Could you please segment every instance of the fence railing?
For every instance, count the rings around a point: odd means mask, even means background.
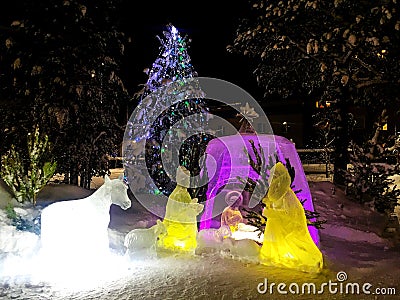
[[[333,155],[334,149],[330,148],[329,149],[317,148],[312,149],[297,149],[297,151],[301,160],[304,170],[306,174],[325,174],[325,178],[330,178],[333,173],[334,166],[333,163]]]

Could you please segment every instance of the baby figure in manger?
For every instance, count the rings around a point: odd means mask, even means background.
[[[263,199],[264,207],[263,214],[267,219],[264,235],[264,239],[262,247],[260,251],[260,260],[262,264],[273,266],[284,267],[295,269],[306,272],[319,273],[323,266],[323,258],[322,254],[312,239],[307,226],[307,222],[304,209],[301,203],[291,188],[291,178],[285,166],[279,161],[271,170],[269,182],[270,186],[267,194]]]
[[[166,208],[165,216],[163,222],[167,233],[158,240],[158,249],[173,252],[177,252],[190,254],[194,254],[197,246],[197,215],[199,215],[203,209],[203,205],[196,202],[199,200],[196,198],[192,199],[187,189],[189,187],[190,179],[190,173],[184,166],[178,166],[176,174],[176,178],[177,186],[169,196]]]

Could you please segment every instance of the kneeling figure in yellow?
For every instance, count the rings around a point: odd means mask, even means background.
[[[200,214],[203,209],[203,205],[198,203],[197,197],[192,200],[187,190],[190,180],[190,173],[184,166],[178,167],[176,177],[177,185],[169,197],[167,203],[165,216],[163,221],[167,232],[165,236],[161,237],[158,242],[158,248],[170,251],[194,254],[197,244],[197,215]]]
[[[285,267],[307,272],[320,272],[323,266],[323,258],[322,254],[312,239],[308,229],[304,208],[293,191],[290,187],[291,179],[287,169],[282,163],[278,162],[271,170],[271,176],[269,180],[270,185],[267,195],[263,199],[264,207],[263,214],[267,219],[264,235],[264,239],[262,247],[260,251],[260,260],[262,264],[281,267]]]

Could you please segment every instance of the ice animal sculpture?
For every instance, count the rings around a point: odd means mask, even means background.
[[[222,245],[223,252],[230,255],[235,259],[250,261],[257,263],[259,262],[260,247],[257,242],[251,239],[243,239],[237,240],[233,237],[229,237],[224,239]]]
[[[110,218],[109,210],[112,204],[118,205],[125,210],[131,206],[131,201],[127,194],[127,187],[121,178],[111,180],[106,174],[104,184],[95,192],[86,198],[73,200],[56,202],[43,209],[41,217],[41,242],[42,252],[46,257],[64,260],[70,258],[73,263],[75,257],[83,257],[87,259],[91,259],[100,255],[108,254],[109,250],[108,229]]]
[[[128,259],[133,259],[137,257],[150,256],[154,256],[156,253],[156,248],[158,237],[166,234],[166,229],[164,224],[158,219],[156,224],[149,228],[137,228],[130,231],[125,237],[124,241],[124,245],[127,249],[125,255]]]
[[[263,214],[267,219],[264,235],[264,239],[262,247],[260,251],[260,261],[262,264],[295,269],[306,272],[320,272],[323,266],[323,255],[313,241],[308,229],[304,209],[296,195],[290,187],[291,179],[287,169],[282,163],[278,162],[271,170],[271,175],[269,179],[269,189],[267,195],[263,199],[264,206]]]
[[[190,254],[194,254],[197,244],[196,238],[197,236],[197,215],[199,215],[203,209],[203,205],[198,203],[197,202],[197,198],[192,199],[186,188],[189,187],[190,175],[189,171],[184,166],[178,167],[176,177],[177,185],[169,197],[167,203],[165,216],[163,222],[168,233],[164,236],[160,237],[157,248],[169,251],[186,253]]]

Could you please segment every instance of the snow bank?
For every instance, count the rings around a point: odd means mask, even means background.
[[[125,252],[124,241],[125,234],[136,228],[148,228],[156,223],[157,216],[150,213],[134,200],[131,208],[125,211],[116,206],[110,208],[111,220],[109,232],[110,247],[116,254],[116,260],[110,260],[108,273],[118,273],[110,280],[106,281],[87,276],[79,270],[72,275],[75,280],[69,289],[48,285],[42,280],[36,285],[33,279],[24,277],[19,280],[12,278],[0,279],[0,299],[56,299],[60,300],[71,299],[81,300],[92,299],[150,299],[157,298],[180,299],[258,299],[268,296],[257,293],[257,284],[267,277],[270,282],[315,282],[315,275],[283,269],[268,267],[261,264],[248,264],[259,250],[254,243],[233,241],[224,234],[217,233],[212,229],[200,231],[198,237],[198,248],[194,257],[169,256],[129,263],[130,272],[126,277],[123,268],[127,266],[127,262],[119,260]],[[400,272],[398,267],[400,260],[398,252],[381,246],[379,235],[383,218],[368,208],[346,200],[344,194],[338,189],[332,194],[332,183],[312,183],[314,202],[323,219],[329,220],[322,232],[321,248],[330,263],[328,272],[318,276],[324,281],[337,278],[330,271],[346,271],[353,282],[370,282],[376,286],[399,286]],[[18,265],[22,271],[27,270],[26,261],[5,250],[6,246],[17,252],[28,245],[8,245],[9,241],[4,242],[5,237],[0,238],[0,275],[3,277],[4,263],[11,267],[13,272],[19,272]],[[50,187],[41,201],[53,201],[58,199],[57,195],[71,199],[82,198],[84,194],[93,192],[61,184]],[[4,234],[23,242],[24,236],[33,234],[12,229],[2,230],[11,224],[4,212],[0,210],[0,236]],[[289,299],[303,299],[304,297],[297,295],[284,295]],[[31,270],[40,271],[44,264],[33,265]],[[91,288],[87,280],[96,281],[98,288]],[[78,283],[85,284],[82,292]],[[4,255],[8,255],[10,259],[4,260]],[[333,295],[329,299],[336,298],[340,295]],[[98,272],[99,277],[105,273]],[[70,191],[77,194],[69,195]]]
[[[323,231],[324,235],[332,236],[351,242],[367,242],[373,244],[385,244],[385,240],[380,237],[372,232],[366,232],[348,227],[341,226],[335,225],[324,224],[324,228]]]
[[[0,226],[1,230],[0,239],[0,252],[4,255],[9,255],[9,254],[21,256],[30,256],[34,254],[37,250],[40,245],[40,240],[39,236],[31,232],[17,230],[17,228],[12,225],[12,221],[7,217],[6,213],[2,210],[0,210]],[[34,214],[32,209],[27,210],[20,208],[15,208],[15,211],[21,215],[27,218],[29,217],[29,214],[34,218],[36,214]]]
[[[24,275],[27,264],[26,262],[31,260],[36,254],[40,246],[40,240],[39,236],[31,232],[18,230],[16,226],[12,225],[12,220],[8,218],[8,217],[4,211],[0,209],[0,279],[0,283],[3,279],[3,277],[11,277]],[[27,211],[23,214],[28,218],[29,211]],[[17,209],[20,213],[24,209]]]

